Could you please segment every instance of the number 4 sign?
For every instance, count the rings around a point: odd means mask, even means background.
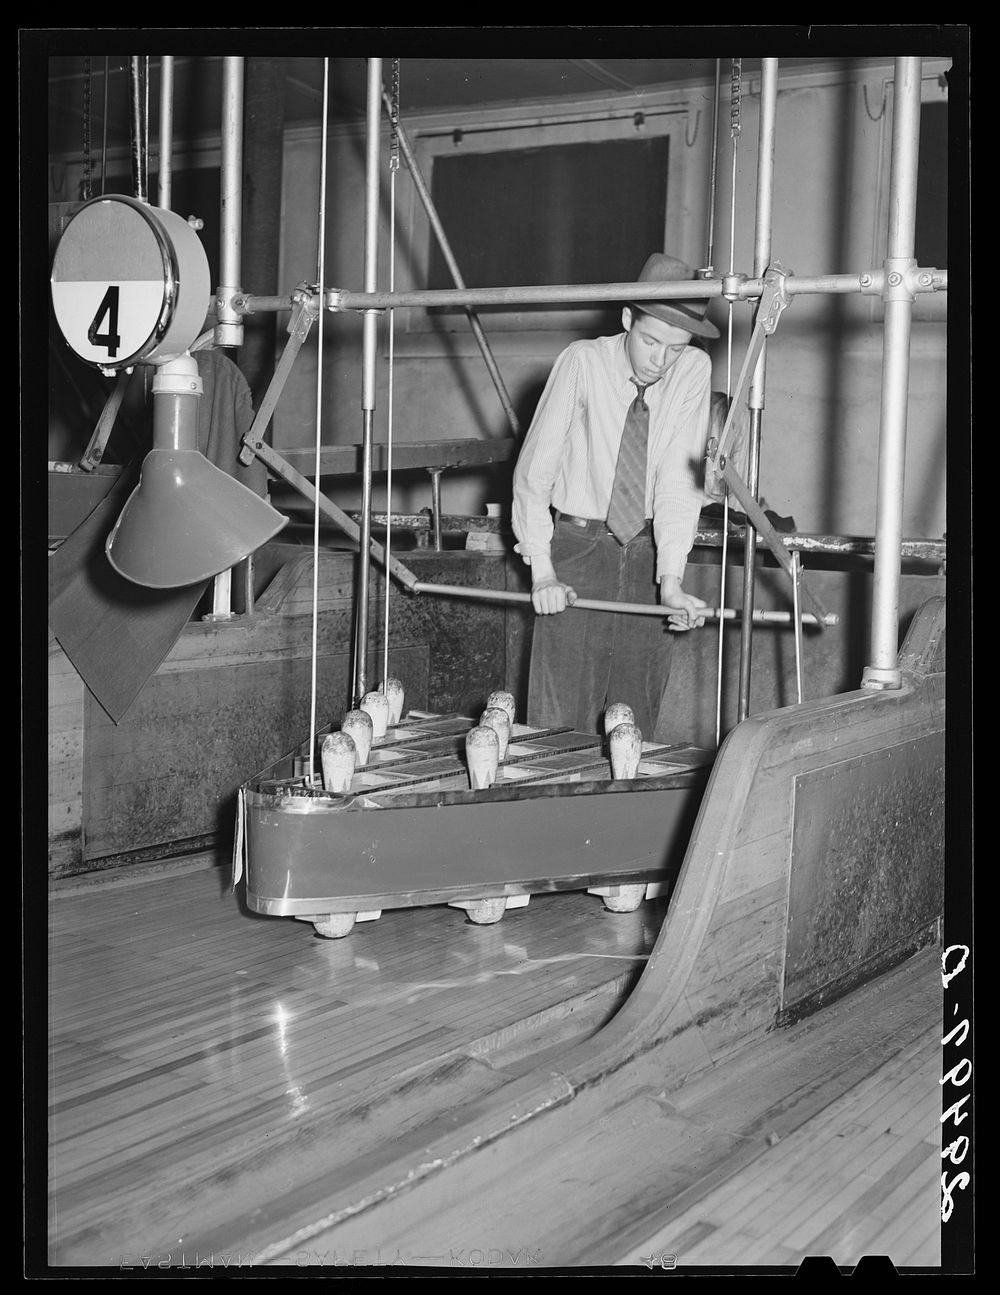
[[[83,361],[103,369],[120,369],[139,363],[156,363],[186,351],[204,329],[211,293],[207,257],[196,232],[180,215],[124,196],[113,195],[86,202],[68,222],[55,253],[51,282],[53,309],[66,342]]]

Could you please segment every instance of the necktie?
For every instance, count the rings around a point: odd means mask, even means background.
[[[631,379],[637,388],[637,394],[628,410],[621,441],[607,519],[607,526],[623,546],[641,531],[645,523],[645,499],[647,448],[649,424],[649,409],[643,397],[646,387]]]

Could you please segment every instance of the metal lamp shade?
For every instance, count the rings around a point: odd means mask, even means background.
[[[174,588],[196,583],[228,569],[274,536],[288,521],[257,494],[213,464],[196,449],[153,448],[143,462],[139,483],[129,498],[106,542],[106,553],[113,568],[130,581],[149,588]]]

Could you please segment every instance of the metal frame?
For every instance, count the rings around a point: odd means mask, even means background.
[[[917,266],[913,254],[921,58],[896,58],[888,253],[883,266],[853,274],[796,277],[771,260],[771,203],[778,59],[762,59],[760,146],[753,278],[735,273],[682,284],[630,283],[470,289],[459,284],[454,290],[384,292],[376,284],[379,191],[378,146],[382,86],[380,58],[369,60],[367,131],[364,291],[358,292],[319,285],[313,291],[300,287],[291,296],[257,297],[220,286],[218,305],[221,318],[290,307],[363,314],[363,446],[365,490],[360,528],[326,500],[320,508],[360,541],[360,559],[356,689],[363,691],[370,558],[380,558],[380,547],[371,538],[371,446],[377,313],[395,307],[510,305],[706,297],[758,301],[757,316],[739,388],[749,387],[751,429],[750,482],[743,483],[724,457],[737,400],[716,450],[716,462],[754,525],[746,529],[740,682],[740,719],[745,717],[749,687],[754,561],[758,533],[763,538],[801,596],[810,605],[817,624],[827,623],[826,613],[803,582],[785,541],[775,533],[756,500],[756,465],[764,400],[765,342],[790,300],[801,293],[880,295],[885,303],[884,354],[870,664],[864,669],[863,687],[899,688],[901,675],[896,665],[902,536],[901,526],[910,325],[915,294],[947,290],[947,270]],[[276,452],[265,447],[255,422],[246,447],[309,497],[316,498],[318,487],[305,488],[299,474],[289,473]],[[420,583],[397,562],[389,568],[413,591]],[[436,498],[435,533],[439,544],[440,506]],[[278,366],[286,377],[294,352]],[[436,493],[440,477],[431,473]]]

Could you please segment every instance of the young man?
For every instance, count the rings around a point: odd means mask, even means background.
[[[692,337],[718,338],[718,330],[706,317],[707,299],[670,299],[627,305],[622,309],[623,334],[572,343],[557,358],[527,434],[514,471],[512,521],[519,553],[532,570],[532,602],[536,612],[529,679],[528,723],[543,726],[569,724],[583,731],[598,733],[604,708],[611,700],[628,703],[646,740],[671,739],[663,705],[669,674],[673,631],[701,627],[705,602],[683,591],[682,580],[703,500],[703,478],[711,384],[709,355],[690,344]],[[580,610],[564,614],[577,598],[661,604],[670,611],[665,617]],[[638,278],[642,282],[693,280],[694,272],[679,259],[657,253],[648,258]]]

